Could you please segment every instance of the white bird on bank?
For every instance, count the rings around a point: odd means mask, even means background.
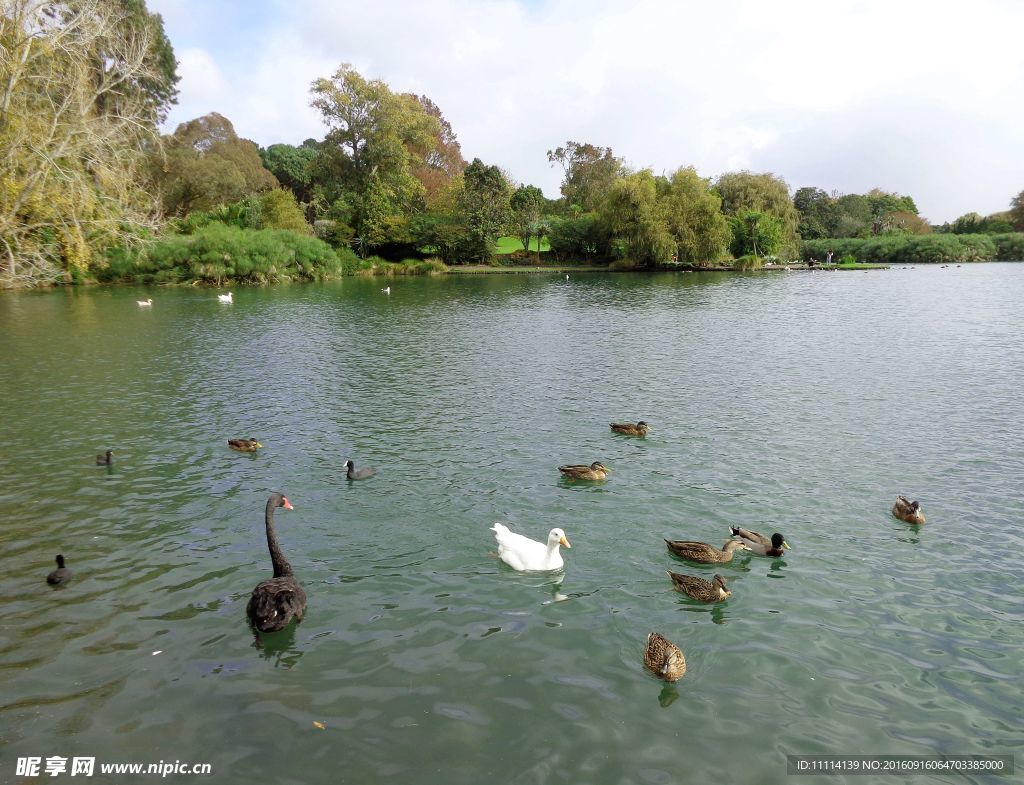
[[[510,531],[507,527],[498,521],[491,527],[497,541],[499,558],[515,570],[522,571],[544,571],[562,569],[563,561],[560,553],[559,546],[571,547],[562,529],[556,527],[550,531],[546,544],[528,538]]]
[[[136,301],[139,307],[150,307],[152,304],[152,300],[153,299],[149,298],[145,301],[139,300],[141,301]]]
[[[229,304],[233,303],[233,292],[229,292],[226,294],[222,294],[218,295],[218,300],[220,303]]]

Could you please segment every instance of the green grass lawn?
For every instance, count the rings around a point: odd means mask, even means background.
[[[499,255],[509,254],[514,252],[523,250],[523,244],[519,238],[506,236],[498,239],[495,249],[495,253]],[[550,251],[550,245],[545,238],[540,244],[540,252],[545,252]],[[531,246],[529,250],[533,252],[537,251],[536,238],[531,238]]]

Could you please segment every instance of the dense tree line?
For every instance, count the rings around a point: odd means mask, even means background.
[[[498,237],[517,236],[525,250],[519,256],[540,259],[544,240],[555,260],[608,263],[639,267],[759,263],[769,257],[797,258],[804,249],[883,258],[934,253],[935,258],[1001,258],[1018,246],[1011,232],[1024,230],[1024,190],[1013,199],[1007,212],[983,217],[973,212],[941,227],[930,226],[910,196],[874,189],[865,194],[841,194],[810,186],[795,190],[773,173],[727,172],[712,180],[684,165],[669,173],[631,169],[610,147],[570,140],[546,152],[549,163],[563,171],[559,199],[548,199],[537,186],[518,182],[493,162],[465,161],[454,129],[430,97],[395,92],[383,81],[367,79],[347,63],[310,86],[310,101],[326,124],[323,138],[260,147],[238,136],[230,120],[215,112],[185,123],[163,137],[156,130],[176,96],[176,63],[159,16],[148,12],[144,0],[3,0],[0,47],[0,287],[83,279],[164,281],[241,279],[255,282],[299,278],[316,279],[384,261],[434,257],[448,264],[492,262]]]

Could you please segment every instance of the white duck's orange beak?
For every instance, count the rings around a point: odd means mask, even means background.
[[[560,544],[565,547],[567,548],[571,548],[571,546],[569,542],[565,536],[563,535],[559,540]]]

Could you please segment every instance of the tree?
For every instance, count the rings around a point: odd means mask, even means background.
[[[734,256],[739,257],[748,255],[763,256],[772,256],[778,254],[783,248],[785,231],[781,220],[775,216],[767,213],[750,210],[730,217],[733,238],[730,249]]]
[[[529,251],[531,237],[537,232],[546,200],[541,190],[535,186],[520,185],[512,195],[510,200],[511,214],[511,225],[522,243],[525,250]],[[540,249],[540,239],[538,235],[538,256]]]
[[[655,179],[649,168],[615,180],[603,202],[600,211],[601,221],[611,236],[613,243],[618,243],[621,257],[646,265],[662,264],[669,260],[676,246],[676,242],[669,230],[658,204]]]
[[[301,234],[312,234],[311,228],[305,219],[304,213],[290,190],[281,188],[276,188],[265,192],[259,198],[260,213],[259,228],[288,230]]]
[[[1017,231],[1024,231],[1024,191],[1021,191],[1011,200],[1009,213],[1009,217]]]
[[[32,286],[80,274],[112,245],[132,242],[155,224],[141,178],[147,148],[155,140],[157,124],[175,98],[177,77],[172,48],[164,33],[161,17],[148,13],[142,0],[5,0],[0,21],[0,286]]]
[[[425,201],[432,207],[447,184],[463,172],[468,165],[461,153],[461,148],[451,124],[445,119],[439,107],[425,95],[413,96],[428,115],[437,119],[437,131],[426,147],[414,151],[422,161],[414,168],[413,173],[425,188]]]
[[[596,210],[614,182],[623,172],[622,160],[614,157],[610,147],[602,148],[590,144],[567,141],[565,146],[547,151],[547,157],[552,166],[556,163],[563,167],[564,176],[561,188],[561,192],[568,207],[576,207],[583,212]]]
[[[467,252],[470,257],[482,263],[490,259],[497,239],[507,228],[511,214],[510,201],[510,187],[504,174],[498,166],[487,166],[476,157],[463,174],[463,187],[458,210],[461,221],[466,228],[467,236]]]
[[[702,264],[716,261],[724,255],[731,238],[731,232],[728,222],[721,212],[721,200],[711,188],[709,180],[700,177],[693,167],[681,168],[664,181],[660,195],[661,209],[668,230],[675,239],[678,261],[693,264]]]
[[[264,167],[273,174],[281,185],[291,190],[299,204],[310,204],[313,199],[313,186],[311,166],[318,153],[319,143],[312,139],[307,139],[298,147],[286,144],[274,144],[258,151]]]
[[[782,246],[777,250],[795,254],[798,249],[798,235],[799,215],[789,195],[789,188],[785,181],[770,173],[754,173],[746,171],[721,174],[716,184],[716,188],[722,199],[722,210],[728,216],[737,217],[751,212],[767,214],[780,220],[782,235]]]
[[[216,112],[179,125],[172,135],[163,137],[161,147],[153,153],[152,178],[167,215],[183,216],[194,210],[210,210],[218,205],[231,203],[276,187],[278,183],[275,177],[264,168],[257,146],[251,141],[238,137],[231,122]]]
[[[425,208],[426,187],[414,174],[425,165],[426,156],[434,149],[443,129],[437,115],[429,112],[415,95],[395,95],[381,80],[365,80],[350,64],[344,64],[328,79],[318,79],[313,84],[311,105],[319,110],[329,129],[314,168],[315,176],[329,205],[341,199],[357,239],[371,247],[394,241],[393,231],[399,227],[407,237],[408,219]]]
[[[832,237],[839,218],[835,199],[820,188],[810,187],[797,189],[792,200],[799,215],[798,232],[803,240]]]

